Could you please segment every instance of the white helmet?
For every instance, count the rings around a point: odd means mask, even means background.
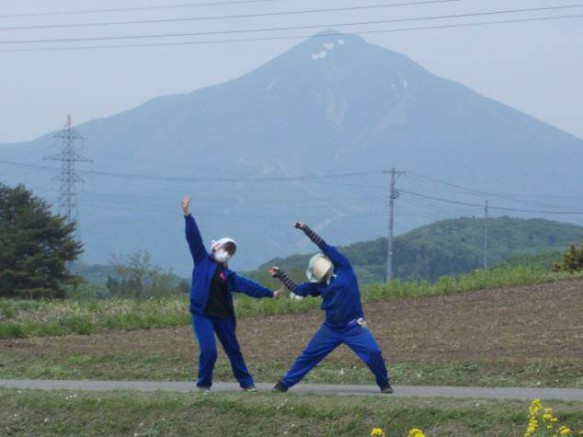
[[[218,240],[217,241],[213,240],[211,242],[211,247],[210,245],[211,252],[217,250],[221,247],[227,244],[232,244],[236,252],[237,245],[236,243],[233,239],[226,237]]]
[[[306,271],[306,275],[309,281],[316,283],[321,282],[325,278],[327,274],[331,272],[333,268],[333,265],[329,258],[324,255],[320,253],[313,256],[310,260]]]

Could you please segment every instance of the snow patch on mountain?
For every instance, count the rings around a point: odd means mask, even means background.
[[[337,43],[331,42],[327,42],[322,44],[322,48],[325,49],[321,51],[316,53],[312,53],[310,57],[314,60],[318,60],[321,59],[326,58],[327,54],[328,51],[332,51],[335,47]],[[346,40],[340,39],[338,40],[337,41],[338,45],[344,45]]]
[[[323,51],[311,55],[311,58],[316,61],[320,59],[324,59],[327,55],[327,53],[324,49]]]

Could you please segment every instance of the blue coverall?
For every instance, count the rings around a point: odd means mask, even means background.
[[[296,286],[292,291],[301,296],[321,296],[323,300],[321,306],[326,315],[325,321],[315,334],[306,347],[287,372],[280,382],[286,389],[299,382],[306,374],[339,345],[345,344],[355,352],[357,356],[365,362],[374,375],[377,385],[382,388],[388,384],[389,376],[381,350],[368,328],[361,326],[358,320],[364,318],[356,275],[348,259],[335,248],[322,241],[319,246],[323,253],[329,258],[333,265],[333,275],[328,283],[324,282],[317,283],[307,282]]]
[[[209,297],[211,282],[217,268],[217,263],[212,255],[207,252],[195,219],[189,214],[185,219],[186,238],[194,263],[190,296],[190,311],[192,315],[192,325],[195,336],[198,341],[200,350],[197,386],[203,388],[210,388],[212,384],[213,369],[217,358],[217,352],[214,334],[218,337],[230,361],[233,373],[242,388],[250,387],[254,385],[253,379],[246,366],[236,336],[236,321],[234,312],[232,292],[241,292],[256,298],[273,297],[272,291],[225,268],[227,287],[227,298],[229,309],[229,318],[223,318],[208,316],[204,313]]]

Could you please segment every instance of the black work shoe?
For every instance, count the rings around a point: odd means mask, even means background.
[[[255,385],[249,385],[251,386],[242,387],[242,390],[245,392],[257,392],[258,390]]]
[[[273,392],[277,392],[284,393],[288,391],[288,388],[284,386],[281,382],[282,381],[278,381],[274,387],[272,389]]]
[[[393,393],[393,389],[388,381],[387,384],[380,388],[381,393],[386,394],[391,394]]]

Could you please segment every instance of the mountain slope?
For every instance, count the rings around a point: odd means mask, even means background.
[[[579,194],[579,168],[583,158],[583,141],[480,95],[462,85],[437,77],[402,54],[369,44],[357,35],[316,35],[255,70],[235,80],[182,95],[160,97],[120,114],[86,123],[77,128],[87,138],[84,153],[93,159],[92,172],[84,173],[85,191],[80,194],[81,235],[87,247],[86,262],[103,263],[114,253],[125,253],[142,249],[152,252],[157,263],[173,267],[181,274],[187,274],[191,264],[182,236],[182,224],[177,202],[187,192],[193,195],[193,208],[206,241],[229,234],[241,243],[233,267],[250,268],[271,257],[307,250],[305,243],[293,233],[284,232],[292,220],[303,219],[341,245],[386,233],[386,178],[379,171],[392,167],[494,192],[545,195],[560,192],[572,197]],[[404,193],[398,203],[396,230],[400,233],[442,217],[460,216],[456,208],[426,213],[427,206],[405,193],[436,189],[407,176],[399,181]],[[54,171],[1,167],[3,183],[24,182],[54,202],[59,191]],[[41,158],[54,152],[54,139],[49,134],[30,143],[0,146],[0,160],[48,166]],[[354,172],[367,174],[331,178],[311,176]],[[582,216],[570,217],[578,223]]]

